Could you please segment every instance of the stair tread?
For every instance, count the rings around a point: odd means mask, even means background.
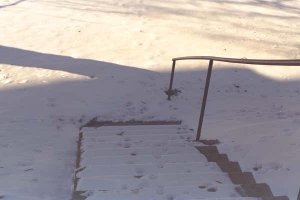
[[[158,140],[153,140],[151,141],[110,141],[98,143],[92,142],[83,142],[82,144],[82,148],[84,149],[86,148],[91,149],[95,149],[99,150],[99,151],[103,149],[120,148],[126,148],[137,147],[135,148],[144,147],[150,147],[155,148],[157,147],[168,146],[172,147],[177,146],[189,146],[193,147],[193,146],[190,142],[179,140],[168,140],[164,141]]]
[[[116,129],[106,130],[102,130],[96,129],[98,130],[93,130],[85,131],[84,134],[87,137],[107,136],[112,136],[133,135],[147,135],[152,134],[156,135],[163,134],[188,134],[191,132],[189,131],[174,129],[136,129],[132,130],[120,129],[114,130]]]
[[[215,197],[234,196],[239,197],[235,190],[236,186],[232,185],[214,186],[208,186],[204,188],[200,186],[196,185],[194,186],[166,187],[146,188],[141,187],[136,189],[128,189],[124,186],[126,189],[120,190],[116,190],[112,191],[104,189],[100,191],[94,191],[93,198],[89,197],[88,199],[107,199],[105,200],[114,199],[123,199],[121,200],[129,199],[150,200],[156,199],[154,200],[165,199],[181,199],[196,198],[200,196],[203,197]]]
[[[195,174],[187,173],[176,173],[172,174],[148,174],[143,176],[125,175],[112,175],[94,176],[86,177],[88,176],[80,177],[77,188],[79,190],[84,190],[93,189],[97,190],[97,188],[105,187],[109,187],[111,189],[121,188],[124,185],[129,185],[132,187],[138,187],[141,185],[145,185],[153,187],[164,185],[162,186],[182,186],[194,184],[201,185],[234,185],[230,181],[229,177],[223,173],[199,173]]]
[[[154,162],[172,163],[191,162],[189,161],[198,162],[207,162],[207,160],[204,156],[199,153],[180,153],[176,154],[156,155],[147,154],[149,155],[142,155],[140,154],[135,156],[129,155],[117,155],[105,156],[99,155],[92,157],[82,157],[81,164],[82,166],[86,166],[88,164],[105,164],[103,163],[112,164],[136,164]]]
[[[89,165],[82,171],[78,173],[78,176],[92,176],[93,174],[102,175],[110,174],[119,175],[136,175],[140,170],[144,174],[150,174],[157,173],[161,174],[178,173],[193,173],[218,171],[219,167],[215,164],[210,164],[202,162],[197,163],[169,163],[163,164],[165,163],[149,164],[137,164],[129,165],[131,164],[115,165]]]
[[[190,147],[173,146],[171,147],[157,147],[155,148],[151,147],[147,147],[141,148],[143,147],[135,148],[136,147],[128,148],[119,148],[103,149],[100,151],[92,149],[85,150],[82,154],[82,155],[86,157],[89,156],[95,156],[102,155],[100,156],[111,155],[134,155],[132,156],[141,155],[145,155],[149,154],[154,155],[164,155],[182,153],[198,153],[197,149]]]
[[[150,169],[154,168],[171,169],[187,169],[185,170],[191,169],[189,170],[196,169],[206,168],[213,169],[219,169],[217,164],[216,163],[202,162],[196,162],[168,163],[161,162],[155,163],[147,162],[149,163],[141,163],[137,164],[135,163],[115,164],[110,164],[106,163],[102,164],[90,164],[84,169],[91,169],[95,168],[103,170],[108,169],[116,169],[120,170],[125,169],[133,169],[138,167]]]
[[[133,130],[139,130],[148,129],[146,130],[153,129],[182,129],[182,126],[180,125],[127,125],[125,126],[109,126],[91,127],[85,127],[82,129],[84,132],[98,130]]]
[[[164,134],[160,134],[152,135],[151,134],[145,135],[123,135],[125,136],[112,135],[88,137],[84,137],[83,139],[83,143],[89,142],[92,143],[98,142],[96,143],[111,141],[144,141],[142,140],[148,141],[159,140],[157,141],[170,140],[184,140],[192,138],[190,134],[162,133]]]

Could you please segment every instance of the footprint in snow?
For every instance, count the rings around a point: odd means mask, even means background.
[[[206,190],[209,192],[216,192],[217,190],[217,188],[213,187],[211,187]]]
[[[262,169],[262,164],[256,164],[253,168],[254,171],[258,171]]]
[[[131,144],[129,143],[125,143],[123,147],[126,148],[130,148],[131,146]]]
[[[139,193],[139,189],[134,189],[130,191],[134,194],[138,194]]]
[[[134,156],[138,155],[137,154],[136,152],[133,152],[129,155]]]
[[[207,187],[204,185],[202,185],[197,187],[200,189],[205,189]]]
[[[132,140],[129,138],[125,138],[124,141],[128,141],[127,142]]]
[[[125,132],[123,130],[122,132],[115,134],[118,136],[123,136]]]
[[[23,170],[26,172],[33,171],[33,168],[30,168],[28,169]]]

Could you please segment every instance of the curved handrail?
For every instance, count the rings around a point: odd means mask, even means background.
[[[223,62],[234,63],[246,64],[263,65],[273,65],[292,66],[299,66],[300,64],[300,59],[284,60],[275,60],[257,59],[238,58],[227,58],[223,57],[205,56],[188,56],[184,57],[181,57],[173,58],[172,61],[187,60],[211,60]]]
[[[175,69],[176,61],[185,60],[209,60],[209,64],[207,74],[206,80],[203,97],[198,127],[196,139],[196,141],[200,141],[201,132],[204,116],[209,87],[212,72],[213,64],[214,61],[224,62],[231,63],[248,64],[259,65],[263,65],[296,66],[300,66],[300,59],[286,60],[273,60],[261,59],[233,58],[218,57],[210,56],[187,56],[185,57],[181,57],[173,58],[172,61],[173,61],[171,75],[168,92],[167,90],[168,100],[172,99],[171,98],[171,95],[174,93],[172,89],[173,82]]]

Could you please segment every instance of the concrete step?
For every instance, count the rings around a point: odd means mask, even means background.
[[[190,131],[181,130],[177,129],[132,129],[134,130],[118,129],[104,130],[98,129],[89,129],[83,133],[86,135],[84,136],[89,137],[108,136],[116,135],[116,136],[135,135],[146,135],[153,134],[155,135],[171,133],[172,134],[190,134]]]
[[[81,130],[84,132],[91,130],[96,130],[94,131],[101,130],[101,131],[108,130],[154,130],[156,129],[160,130],[171,129],[180,130],[184,130],[184,128],[180,125],[139,125],[141,126],[133,125],[129,125],[125,126],[103,126],[94,128],[92,127],[85,127]]]
[[[189,162],[187,163],[160,163],[152,164],[154,163],[142,164],[119,164],[107,165],[109,164],[101,165],[87,165],[85,169],[78,174],[78,176],[90,177],[96,174],[100,176],[109,174],[120,175],[131,175],[150,174],[157,173],[161,174],[176,173],[195,173],[217,171],[219,170],[218,166],[214,163],[196,162]]]
[[[237,186],[231,185],[209,186],[199,186],[197,185],[193,186],[189,185],[187,186],[168,187],[162,186],[154,188],[145,188],[141,187],[134,189],[129,189],[125,188],[125,186],[123,190],[114,190],[112,191],[108,190],[94,191],[91,196],[86,199],[91,200],[114,200],[118,199],[127,200],[156,200],[183,199],[200,198],[198,197],[205,198],[210,198],[232,197],[237,196],[236,191],[235,192]]]
[[[196,198],[182,199],[183,200],[287,200],[282,198],[281,199],[277,198],[264,199],[252,197],[222,197],[218,198],[212,197],[210,198],[206,197],[200,198],[202,197],[200,197]],[[99,198],[99,196],[93,195],[93,192],[85,192],[82,191],[74,193],[77,194],[73,200],[95,200],[93,199],[100,200],[104,198]],[[88,197],[84,197],[80,195],[84,194],[87,194],[90,193],[90,196]],[[162,200],[171,199],[172,199],[172,196],[164,196],[167,197]],[[134,198],[130,196],[126,198],[132,199],[134,200]],[[140,200],[139,197],[135,197],[136,200]],[[127,197],[123,196],[121,196],[125,198]],[[141,197],[141,198],[145,199],[142,197]],[[121,199],[123,199],[122,197]]]
[[[150,134],[146,135],[136,135],[120,136],[116,135],[108,136],[104,136],[98,137],[100,136],[89,137],[85,137],[83,138],[83,142],[89,142],[93,143],[96,142],[98,143],[112,141],[156,141],[175,140],[190,140],[192,137],[188,134],[184,134],[164,133],[162,134],[158,134],[154,135]]]
[[[90,179],[86,181],[88,182],[79,183],[78,190],[89,191],[101,191],[101,195],[103,195],[109,199],[111,194],[113,196],[121,193],[125,195],[127,194],[131,195],[135,194],[134,190],[138,193],[140,192],[144,195],[153,195],[158,194],[158,189],[161,188],[165,193],[169,193],[174,196],[178,196],[188,198],[194,198],[199,196],[204,197],[214,197],[239,196],[237,195],[248,197],[264,197],[267,199],[274,198],[272,193],[268,185],[264,184],[242,185],[237,185],[217,183],[198,182],[198,184],[192,183],[181,185],[174,185],[170,186],[163,183],[159,184],[155,183],[156,184],[151,185],[151,183],[144,182],[140,184],[134,184],[130,183],[119,185],[115,183],[109,184],[109,180],[96,180],[99,182],[91,182]]]
[[[99,151],[96,149],[85,149],[83,153],[81,154],[85,157],[90,157],[90,156],[94,157],[99,155],[104,156],[112,156],[125,155],[123,156],[129,155],[133,156],[140,155],[165,155],[183,153],[189,153],[194,154],[199,153],[195,148],[191,147],[183,146],[185,147],[180,146],[176,147],[172,146],[165,146],[163,147],[158,147],[154,148],[150,147],[146,147],[142,148],[143,147],[137,148],[117,148],[101,149],[103,150]]]
[[[184,141],[180,140],[169,140],[163,141],[159,140],[153,141],[139,141],[135,142],[131,141],[115,141],[96,143],[87,143],[83,142],[81,147],[83,148],[81,149],[96,149],[100,151],[103,149],[116,148],[129,148],[136,147],[134,148],[150,147],[154,148],[158,147],[162,147],[166,146],[175,147],[179,146],[180,147],[187,147],[185,146],[193,147],[193,145],[189,142]]]
[[[229,178],[226,174],[222,173],[214,173],[180,173],[159,174],[135,175],[115,175],[97,176],[97,175],[86,177],[88,176],[78,176],[79,180],[78,185],[78,190],[88,190],[93,188],[102,187],[121,188],[125,185],[129,187],[137,187],[140,185],[145,185],[153,187],[162,185],[165,186],[181,186],[194,184],[201,185],[210,185],[212,186],[229,184],[232,185]]]
[[[82,156],[81,163],[82,167],[83,166],[98,164],[98,165],[105,164],[141,164],[146,163],[144,164],[151,163],[175,163],[196,162],[207,162],[206,158],[202,155],[197,152],[195,153],[180,153],[176,154],[158,155],[141,155],[139,154],[135,156],[129,155],[107,156],[103,156],[99,155],[92,157],[86,157]]]

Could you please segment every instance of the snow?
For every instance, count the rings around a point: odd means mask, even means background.
[[[174,86],[182,92],[171,101],[167,101],[164,92],[168,84],[171,58],[186,55],[206,55],[253,58],[272,58],[299,59],[300,4],[298,0],[284,1],[226,1],[192,1],[186,0],[162,1],[139,0],[85,1],[25,0],[21,1],[1,0],[0,7],[0,197],[6,199],[46,199],[53,200],[70,199],[72,188],[72,181],[76,157],[76,143],[79,127],[91,119],[97,116],[99,120],[165,120],[176,119],[183,120],[184,125],[196,130],[207,62],[178,62]],[[295,199],[299,188],[299,132],[300,112],[299,108],[300,92],[299,84],[300,72],[299,67],[270,67],[235,65],[215,63],[205,116],[202,138],[218,138],[221,142],[220,149],[229,154],[231,159],[240,161],[244,170],[252,171],[259,181],[269,183],[275,195],[289,195],[290,199]]]
[[[88,199],[155,199],[159,200],[170,199],[210,198],[223,197],[240,197],[236,190],[239,185],[233,185],[227,174],[222,172],[216,163],[209,163],[204,156],[194,147],[192,143],[187,141],[192,136],[192,132],[184,129],[180,126],[172,126],[164,125],[160,129],[155,126],[134,126],[89,128],[84,128],[81,143],[81,157],[83,162],[80,162],[80,169],[76,175],[79,180],[76,189],[85,193]],[[150,147],[139,148],[140,145],[149,141],[150,136],[155,147]],[[102,144],[116,142],[121,145],[107,147],[103,147]],[[173,138],[163,138],[168,133]],[[124,146],[121,143],[125,141],[130,145]]]

